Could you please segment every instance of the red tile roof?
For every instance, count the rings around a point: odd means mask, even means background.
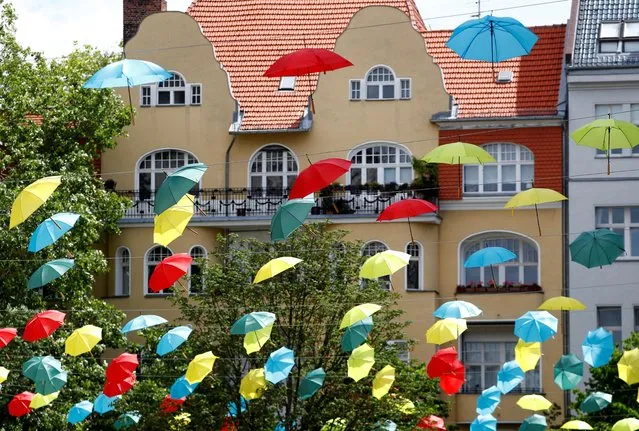
[[[503,117],[552,115],[557,113],[564,49],[565,25],[530,27],[539,38],[529,55],[495,64],[494,75],[490,63],[462,59],[445,45],[452,31],[429,31],[425,33],[428,51],[439,65],[443,72],[446,89],[454,98],[459,107],[457,118]],[[495,78],[499,70],[509,70],[513,72],[512,83],[496,83]]]

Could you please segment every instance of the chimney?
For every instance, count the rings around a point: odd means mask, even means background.
[[[123,0],[123,46],[137,33],[139,25],[145,17],[154,13],[168,10],[167,9],[167,0]]]

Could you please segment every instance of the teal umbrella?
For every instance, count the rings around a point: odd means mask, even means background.
[[[87,418],[93,411],[93,403],[87,400],[74,404],[70,409],[67,414],[67,420],[70,424],[74,425],[80,422]]]
[[[119,416],[114,425],[115,429],[120,429],[130,427],[136,425],[139,421],[141,417],[140,413],[134,412],[128,412]]]
[[[157,216],[174,205],[196,185],[197,185],[208,168],[206,164],[199,163],[190,164],[178,169],[172,173],[168,175],[156,192],[154,203],[154,212]]]
[[[561,390],[569,390],[575,388],[580,381],[583,375],[583,362],[573,354],[566,355],[563,355],[554,366],[554,381]]]
[[[589,413],[593,413],[602,410],[610,404],[612,400],[612,395],[602,392],[593,392],[588,395],[582,402],[579,408],[584,412]]]
[[[39,288],[51,282],[65,274],[70,269],[74,267],[74,259],[57,259],[48,262],[39,267],[30,277],[28,281],[27,288],[32,289]]]
[[[589,268],[612,264],[617,258],[625,252],[624,247],[624,240],[622,236],[607,229],[596,229],[598,230],[584,232],[579,235],[570,245],[571,260]]]
[[[60,361],[50,356],[41,356],[31,358],[23,364],[23,375],[33,381],[36,386],[36,392],[44,395],[48,395],[61,389],[67,383],[67,372],[63,370]]]
[[[545,417],[537,414],[534,414],[524,419],[518,431],[541,431],[545,430],[547,426],[547,422]]]
[[[350,352],[361,345],[367,338],[373,326],[373,320],[371,315],[346,328],[342,338],[342,352]]]
[[[298,395],[301,400],[307,399],[313,396],[322,386],[324,382],[326,374],[323,368],[318,368],[307,373],[300,383],[298,389]]]
[[[273,217],[271,223],[271,241],[278,241],[284,240],[294,232],[299,227],[303,224],[315,203],[313,199],[292,199],[282,205]]]
[[[275,314],[268,312],[253,312],[243,316],[234,323],[231,328],[231,335],[243,335],[261,329],[274,323],[276,318]]]

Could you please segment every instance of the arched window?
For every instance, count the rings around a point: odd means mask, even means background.
[[[350,80],[350,100],[386,100],[407,99],[411,98],[411,78],[398,78],[390,67],[382,65],[378,65],[371,68],[363,79],[354,79]],[[364,86],[366,92],[361,92]]]
[[[362,248],[362,256],[367,258],[372,256],[380,252],[385,251],[389,249],[385,244],[379,241],[374,240],[366,243]],[[387,290],[390,290],[391,284],[390,280],[390,276],[385,276],[378,279],[381,287]]]
[[[124,247],[119,247],[116,252],[115,267],[115,296],[130,296],[130,291],[131,278],[130,271],[130,252],[128,248]]]
[[[186,100],[186,84],[182,75],[177,72],[171,72],[171,77],[157,84],[157,105],[184,105]]]
[[[394,183],[398,184],[411,183],[413,179],[412,160],[411,154],[400,146],[392,144],[372,144],[353,151],[350,157],[352,164],[350,170],[350,185],[360,185],[373,183],[386,184]]]
[[[202,101],[202,88],[201,84],[187,83],[183,75],[175,71],[171,71],[171,76],[165,80],[152,85],[142,85],[140,88],[140,106],[144,107],[157,106],[172,106],[201,105]]]
[[[204,247],[200,246],[193,246],[190,251],[190,255],[193,260],[191,264],[190,269],[189,290],[190,294],[198,294],[202,292],[203,287],[200,263],[199,260],[207,257],[207,253]]]
[[[462,284],[481,283],[488,285],[492,285],[493,275],[496,285],[513,284],[539,284],[539,254],[537,245],[531,240],[519,235],[501,232],[494,232],[478,235],[465,240],[461,245],[461,256],[460,261],[462,276]],[[473,253],[485,247],[502,247],[514,252],[518,258],[498,265],[489,266],[481,268],[464,268],[463,263]]]
[[[494,143],[481,146],[482,148],[491,154],[497,162],[480,165],[464,165],[464,192],[469,194],[478,193],[498,193],[513,194],[531,188],[534,178],[534,157],[532,152],[524,146],[507,143]]]
[[[170,289],[166,289],[160,292],[153,292],[148,289],[148,283],[153,272],[158,264],[164,259],[172,255],[172,251],[167,248],[162,246],[156,246],[147,251],[145,258],[145,285],[144,283],[145,294],[162,294],[171,293]]]
[[[290,189],[298,175],[298,164],[297,160],[291,151],[280,145],[270,145],[263,148],[254,155],[250,162],[250,188],[254,190],[259,190],[264,191],[268,194],[280,194],[286,189]]]
[[[168,174],[172,173],[177,169],[189,164],[197,163],[198,161],[195,156],[187,152],[175,149],[169,149],[152,152],[139,161],[136,172],[138,189],[140,195],[140,199],[149,199],[152,193],[158,189]],[[199,187],[195,186],[191,191],[192,194],[196,194]]]
[[[406,247],[406,253],[410,255],[409,263],[406,267],[406,282],[405,286],[406,290],[423,290],[423,253],[421,244],[417,242],[409,242]]]

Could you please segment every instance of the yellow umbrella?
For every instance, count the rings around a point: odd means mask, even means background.
[[[0,367],[0,383],[2,383],[7,380],[8,376],[10,371],[7,369],[3,367]]]
[[[271,333],[273,328],[273,324],[270,324],[261,329],[249,332],[244,336],[244,341],[243,345],[246,350],[247,354],[259,351],[270,338]]]
[[[166,246],[181,235],[194,214],[194,195],[186,194],[174,205],[154,218],[154,243]]]
[[[557,296],[548,299],[537,308],[540,310],[559,310],[563,311],[580,310],[586,310],[587,307],[581,302],[573,298],[562,296]]]
[[[463,333],[467,329],[467,325],[465,319],[445,318],[434,323],[426,332],[426,342],[439,345],[457,339],[459,335]]]
[[[202,382],[201,381],[211,372],[217,357],[210,351],[196,355],[190,363],[189,363],[185,377],[186,381],[190,384]]]
[[[617,365],[618,369],[619,378],[623,380],[628,384],[631,385],[639,382],[639,349],[637,348],[624,352],[622,357],[619,361]]]
[[[348,376],[357,382],[368,375],[375,361],[374,356],[374,348],[365,343],[353,350],[347,362],[348,368]]]
[[[264,368],[250,370],[242,379],[240,386],[240,393],[246,400],[250,400],[260,398],[264,390],[266,390],[267,386]]]
[[[273,277],[276,275],[293,267],[297,264],[303,260],[293,257],[279,257],[271,260],[259,269],[252,284],[255,284]]]
[[[19,193],[12,206],[10,218],[10,228],[17,226],[23,222],[47,200],[61,183],[61,176],[52,176],[39,179],[26,187]]]
[[[636,431],[639,427],[639,420],[635,418],[625,418],[616,422],[612,427],[611,431]]]
[[[408,265],[410,258],[410,254],[392,250],[386,250],[368,258],[361,267],[360,274],[360,278],[371,279],[375,279],[392,274]]]
[[[560,427],[563,429],[584,430],[592,430],[593,428],[587,423],[583,421],[577,420],[572,420],[565,423],[565,424]]]
[[[39,393],[36,393],[30,402],[29,407],[33,409],[38,409],[46,406],[50,404],[56,399],[57,399],[59,395],[59,391],[47,395],[43,395]]]
[[[532,188],[518,193],[509,200],[504,207],[512,209],[514,213],[515,208],[534,205],[536,214],[539,233],[541,236],[541,230],[537,205],[545,203],[555,202],[568,199],[567,197],[551,189],[543,188]]]
[[[77,356],[90,351],[98,342],[102,340],[102,329],[92,325],[87,325],[75,330],[65,341],[65,353],[73,356]]]
[[[523,409],[531,410],[536,411],[546,410],[552,407],[552,403],[544,397],[540,395],[532,394],[534,395],[527,395],[523,396],[517,401],[517,405]]]
[[[380,305],[369,303],[361,304],[354,307],[345,314],[340,325],[340,329],[348,327],[370,316],[382,308]]]
[[[528,343],[521,339],[519,339],[515,348],[515,360],[522,370],[526,372],[527,371],[534,370],[542,354],[541,351],[541,342],[530,342]]]
[[[377,372],[373,381],[372,392],[373,397],[380,399],[387,394],[395,380],[395,368],[387,364],[383,369]]]
[[[411,414],[415,411],[415,406],[413,402],[407,399],[400,397],[398,397],[396,407],[399,411],[405,414]]]

